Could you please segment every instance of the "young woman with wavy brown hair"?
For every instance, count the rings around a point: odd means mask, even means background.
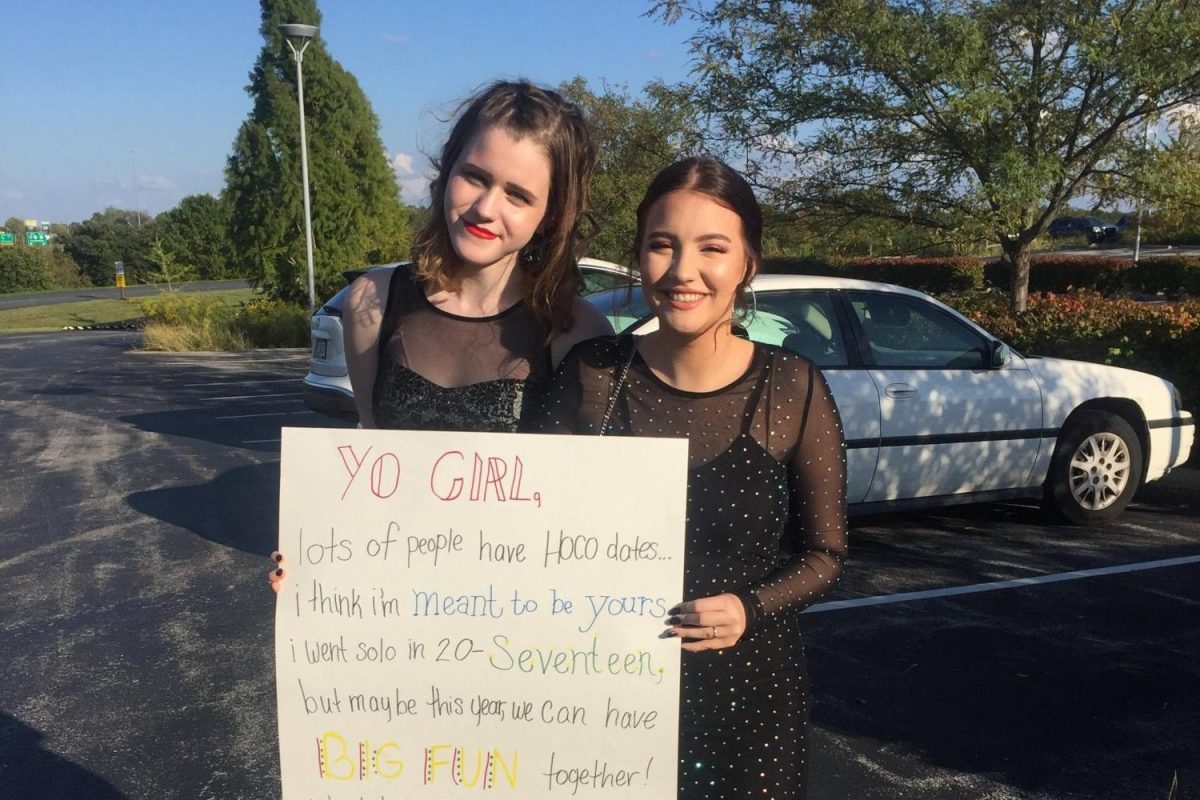
[[[493,83],[464,104],[434,167],[429,218],[413,246],[413,264],[365,274],[352,287],[344,313],[346,355],[360,419],[364,427],[446,430],[513,431],[522,429],[538,408],[554,368],[575,342],[610,331],[603,317],[579,297],[580,281],[577,263],[589,234],[589,190],[596,154],[581,110],[555,92],[523,81]]]

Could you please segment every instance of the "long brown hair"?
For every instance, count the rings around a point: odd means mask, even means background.
[[[443,206],[449,175],[469,142],[479,131],[499,127],[518,139],[529,137],[545,148],[552,172],[545,216],[536,235],[518,255],[518,267],[529,276],[526,303],[551,334],[567,330],[573,325],[572,303],[581,286],[577,263],[592,233],[590,186],[597,154],[581,109],[555,92],[522,80],[493,82],[460,106],[457,119],[434,167],[436,174],[430,185],[430,213],[411,250],[418,277],[440,290],[457,290],[460,281],[453,271],[454,257]]]

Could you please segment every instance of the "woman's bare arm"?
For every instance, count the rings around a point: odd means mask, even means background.
[[[377,371],[380,330],[389,289],[392,271],[379,270],[362,275],[352,284],[343,312],[344,351],[350,380],[361,425],[365,428],[374,428],[373,407],[373,389]]]
[[[555,337],[550,343],[552,365],[556,368],[574,345],[582,341],[600,336],[611,335],[613,331],[607,319],[593,306],[581,297],[574,297],[573,304],[574,323],[571,329]]]

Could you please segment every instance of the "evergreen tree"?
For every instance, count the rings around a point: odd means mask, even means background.
[[[284,299],[307,302],[307,286],[296,65],[277,25],[294,21],[320,26],[315,0],[261,0],[263,48],[251,74],[248,88],[254,107],[237,134],[227,165],[227,192],[232,208],[231,235],[236,272],[257,277],[269,292]],[[327,296],[342,285],[341,270],[404,257],[412,238],[398,195],[398,189],[378,133],[378,121],[355,78],[330,56],[319,36],[304,51],[303,70],[317,298]]]
[[[229,236],[231,216],[228,200],[205,194],[185,196],[175,208],[161,214],[155,220],[166,253],[174,260],[187,267],[201,280],[212,280],[230,277],[241,277],[232,270]]]

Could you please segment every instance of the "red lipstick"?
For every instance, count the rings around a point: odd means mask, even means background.
[[[464,228],[468,233],[477,238],[485,240],[493,240],[497,238],[497,234],[476,225],[464,222]]]

